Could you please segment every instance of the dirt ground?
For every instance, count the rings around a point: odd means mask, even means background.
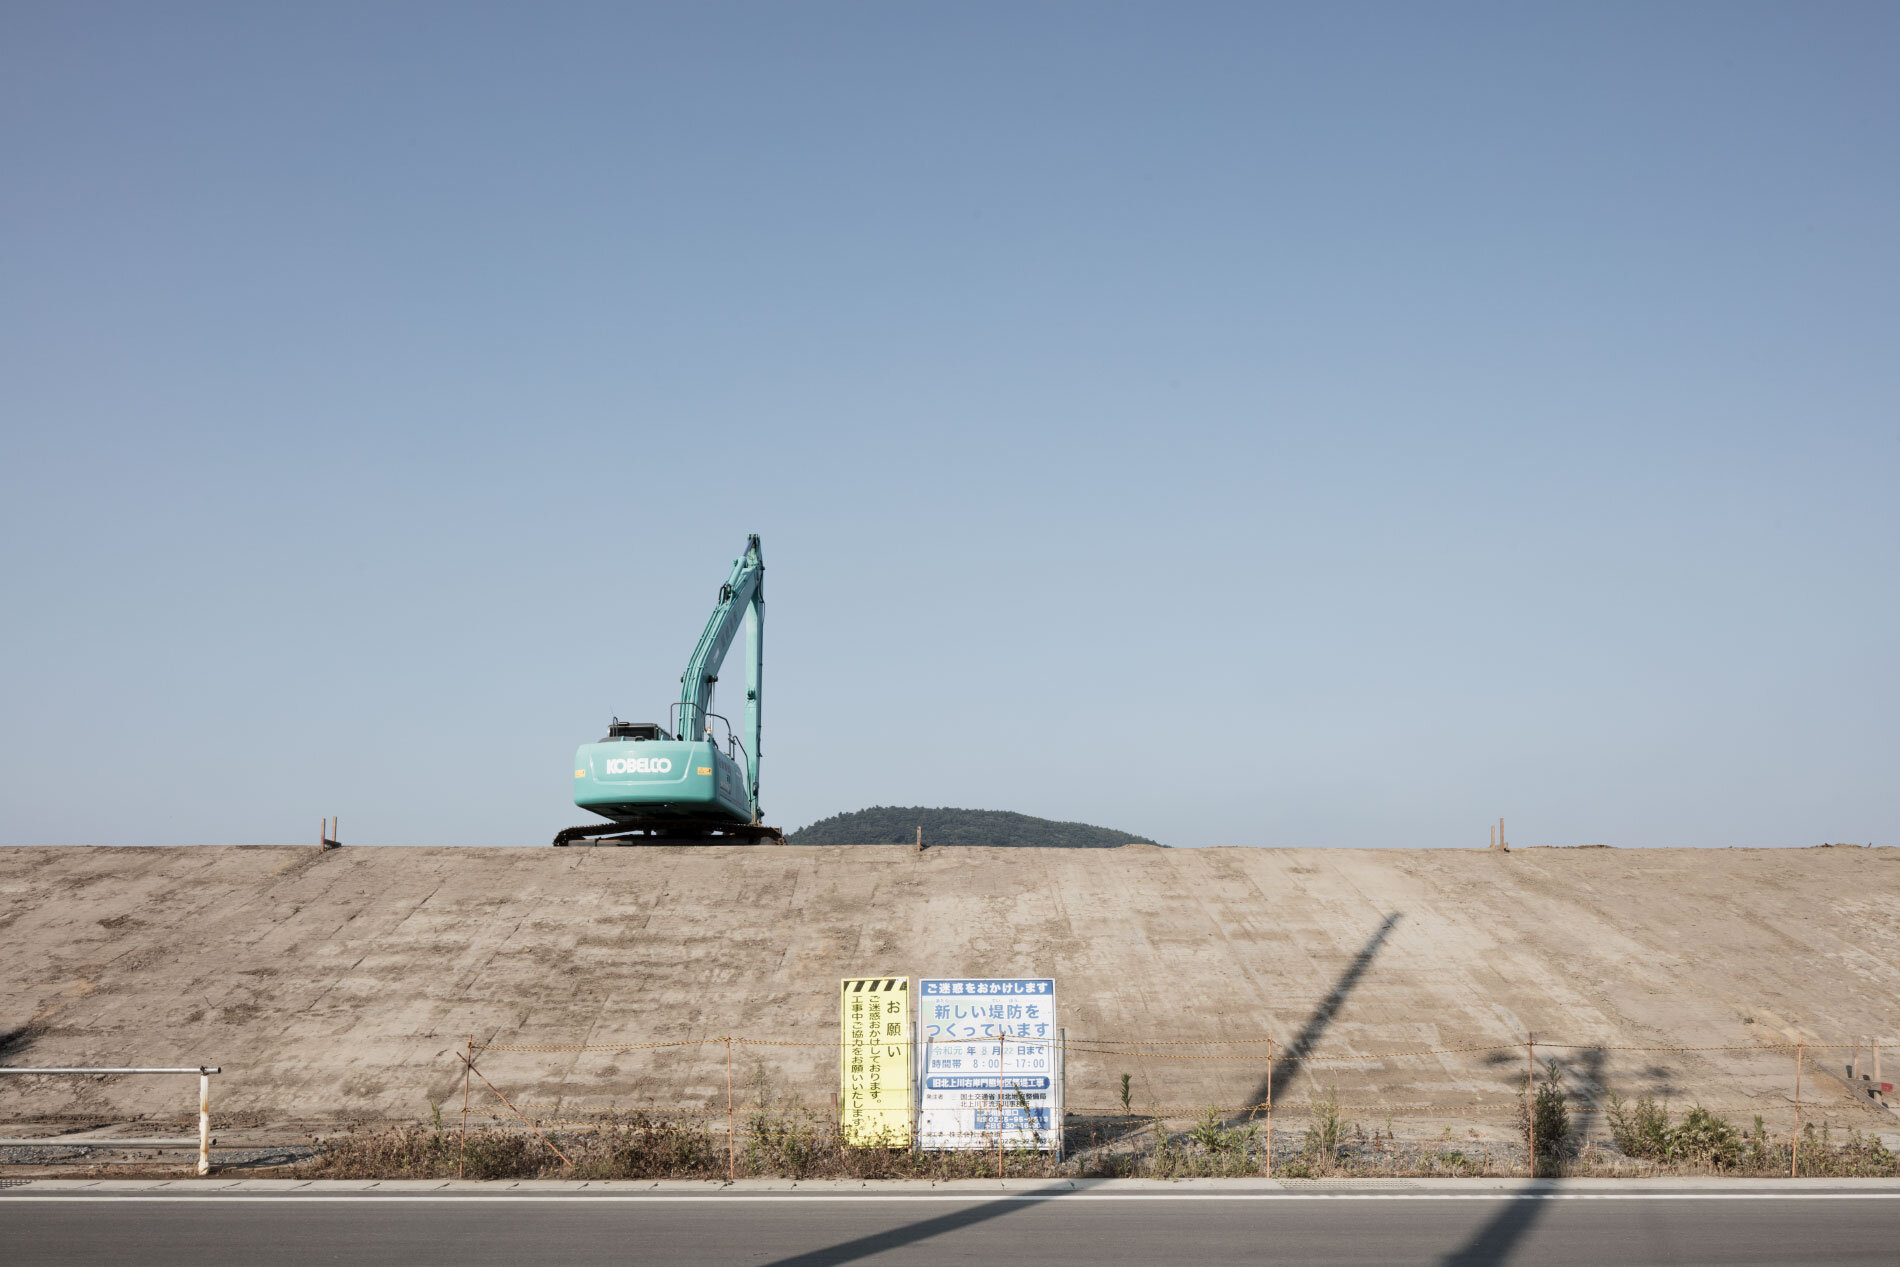
[[[1794,1086],[1791,1053],[1649,1050],[1900,1038],[1900,849],[1381,851],[1226,848],[1075,850],[873,847],[349,848],[187,847],[0,849],[0,1065],[218,1064],[213,1115],[231,1137],[460,1113],[465,1043],[594,1051],[485,1051],[477,1064],[518,1106],[549,1118],[642,1105],[725,1107],[728,1034],[783,1045],[734,1044],[734,1098],[827,1109],[836,1090],[837,982],[843,976],[1052,975],[1069,1044],[1069,1105],[1116,1112],[1124,1072],[1136,1113],[1254,1105],[1261,1098],[1272,1036],[1281,1111],[1332,1092],[1371,1128],[1504,1132],[1529,1033],[1574,1089],[1785,1115]],[[193,1123],[196,1087],[188,1078],[0,1078],[0,1117],[14,1136],[53,1124]],[[1848,1051],[1822,1047],[1803,1066],[1808,1121],[1892,1134],[1900,1121],[1848,1087]],[[1900,1082],[1900,1046],[1885,1051],[1885,1079]],[[476,1082],[478,1112],[506,1116]]]

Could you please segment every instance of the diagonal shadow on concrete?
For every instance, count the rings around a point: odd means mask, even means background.
[[[1363,977],[1402,916],[1402,911],[1387,915],[1307,1019],[1299,1032],[1272,1064],[1272,1079],[1263,1078],[1249,1102],[1258,1106],[1265,1103],[1270,1084],[1284,1094],[1290,1087],[1291,1079],[1297,1074],[1351,992]]]
[[[32,1042],[37,1032],[34,1026],[28,1025],[0,1031],[0,1056],[9,1058],[21,1055]]]
[[[1501,1210],[1462,1245],[1440,1259],[1440,1267],[1503,1267],[1541,1214],[1549,1201],[1540,1195],[1545,1189],[1544,1185],[1536,1185],[1524,1193],[1505,1201]]]
[[[1599,1125],[1603,1116],[1599,1100],[1607,1093],[1606,1070],[1607,1053],[1602,1048],[1589,1048],[1584,1051],[1581,1061],[1560,1067],[1578,1086],[1569,1092],[1569,1100],[1572,1105],[1571,1133],[1576,1139],[1587,1139],[1593,1129]]]
[[[871,1234],[835,1245],[771,1261],[763,1267],[831,1267],[911,1245],[935,1236],[960,1230],[1040,1203],[1032,1198],[1043,1197],[1053,1198],[1074,1190],[1074,1185],[1066,1183],[1058,1188],[1042,1189],[962,1209],[901,1227]]]

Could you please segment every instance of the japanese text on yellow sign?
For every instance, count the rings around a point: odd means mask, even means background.
[[[908,1147],[910,1142],[910,1041],[908,977],[843,979],[841,987],[841,1123],[845,1142],[858,1147]]]

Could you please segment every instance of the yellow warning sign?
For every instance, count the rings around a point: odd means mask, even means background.
[[[841,985],[841,1126],[846,1143],[858,1147],[909,1147],[911,1137],[910,1089],[911,1077],[911,1037],[907,977],[845,978]]]

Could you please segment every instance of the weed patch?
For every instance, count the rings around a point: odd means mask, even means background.
[[[1303,1136],[1303,1155],[1309,1166],[1319,1173],[1330,1173],[1338,1161],[1348,1125],[1343,1118],[1337,1098],[1336,1090],[1329,1089],[1325,1097],[1312,1103],[1311,1110],[1311,1122]]]

